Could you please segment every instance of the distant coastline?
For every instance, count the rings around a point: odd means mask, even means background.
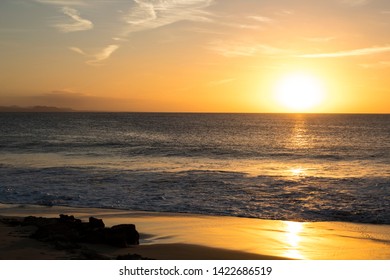
[[[145,114],[185,114],[189,115],[192,114],[215,115],[230,115],[234,114],[239,115],[286,115],[389,115],[390,113],[384,112],[377,113],[367,112],[350,112],[322,113],[310,113],[288,112],[207,112],[199,111],[201,112],[193,111],[171,111],[173,112],[165,111],[124,111],[96,110],[76,109],[63,107],[49,106],[40,105],[32,106],[22,106],[12,105],[10,106],[0,106],[0,113],[7,112],[38,112],[36,113],[44,112],[57,112],[59,113],[64,112],[87,113],[122,113]]]
[[[65,108],[50,106],[34,106],[28,107],[10,106],[0,106],[0,112],[75,112],[77,111],[71,108]]]

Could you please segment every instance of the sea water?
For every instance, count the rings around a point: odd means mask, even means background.
[[[390,224],[390,115],[286,114],[200,114],[158,113],[0,113],[0,202],[108,208],[168,212],[176,212],[303,221],[345,221]]]

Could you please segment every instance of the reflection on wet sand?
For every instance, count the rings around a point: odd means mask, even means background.
[[[372,260],[390,259],[390,226],[339,222],[300,222],[273,220],[265,220],[245,218],[197,215],[126,211],[106,209],[55,207],[4,205],[0,204],[0,215],[9,216],[26,216],[30,215],[43,216],[58,216],[58,213],[71,214],[78,218],[86,220],[91,216],[103,219],[107,227],[118,224],[134,223],[141,234],[143,246],[149,249],[163,245],[170,250],[168,245],[183,244],[230,250],[230,254],[237,252],[256,254],[259,258],[272,256],[278,258],[332,260],[351,259]],[[234,260],[234,254],[228,257]]]
[[[286,227],[285,229],[286,245],[286,250],[284,254],[285,257],[296,259],[304,259],[300,251],[300,246],[301,238],[300,233],[302,232],[303,228],[303,223],[288,221],[286,221],[282,223],[284,223]]]

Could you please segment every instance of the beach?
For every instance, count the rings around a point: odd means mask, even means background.
[[[103,220],[106,226],[111,226],[121,224],[135,224],[140,236],[140,245],[129,246],[128,248],[118,248],[106,245],[94,244],[82,245],[89,250],[98,253],[108,259],[114,259],[120,255],[132,254],[139,255],[146,259],[176,260],[252,260],[263,259],[267,260],[288,259],[317,260],[390,260],[390,226],[343,222],[300,222],[219,216],[132,211],[112,209],[86,208],[80,208],[56,206],[52,207],[33,205],[11,204],[0,204],[0,216],[4,218],[33,216],[40,217],[57,217],[61,214],[71,215],[86,222],[90,216]],[[58,250],[49,244],[29,238],[32,229],[21,227],[13,227],[0,222],[0,259],[79,259],[80,257],[65,250]]]

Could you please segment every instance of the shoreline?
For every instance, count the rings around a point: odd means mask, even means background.
[[[56,217],[60,214],[68,214],[85,221],[91,216],[102,219],[107,226],[130,223],[135,225],[140,234],[140,245],[132,246],[128,248],[114,248],[103,245],[92,245],[88,247],[107,256],[112,257],[116,255],[137,254],[145,258],[166,260],[181,259],[186,260],[219,259],[223,260],[234,259],[250,260],[263,259],[274,259],[340,260],[347,259],[370,260],[390,260],[390,225],[382,225],[336,222],[299,222],[218,216],[210,216],[189,214],[131,211],[110,209],[84,208],[11,204],[0,204],[0,217],[24,217],[29,216]],[[28,238],[26,232],[22,233],[1,223],[0,230],[1,240],[0,245],[1,251],[0,259],[68,259],[72,256],[47,248],[47,244]],[[41,251],[37,256],[37,250]]]

